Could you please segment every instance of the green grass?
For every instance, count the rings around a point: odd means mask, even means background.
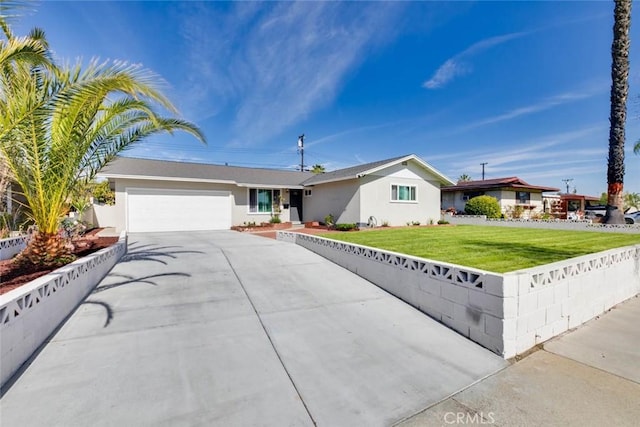
[[[354,233],[333,233],[321,234],[324,237],[392,251],[430,259],[472,267],[494,272],[501,273],[537,266],[618,247],[636,244],[640,244],[640,234],[607,233],[521,228],[470,226],[463,225],[452,227],[413,227],[365,231]]]

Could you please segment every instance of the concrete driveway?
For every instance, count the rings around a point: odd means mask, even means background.
[[[4,395],[0,404],[1,426],[163,426],[219,425],[224,426],[384,426],[396,423],[440,401],[508,365],[504,360],[471,342],[357,276],[296,245],[235,232],[130,234],[129,252],[76,311]]]

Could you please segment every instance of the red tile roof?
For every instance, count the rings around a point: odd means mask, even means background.
[[[538,190],[542,192],[553,192],[560,191],[559,188],[540,186],[532,185],[517,177],[506,177],[504,178],[498,178],[481,180],[465,181],[459,181],[455,186],[442,187],[442,191],[448,192],[455,191],[484,190],[488,189],[507,188],[511,188],[519,190]]]

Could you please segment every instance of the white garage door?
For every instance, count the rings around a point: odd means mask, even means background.
[[[127,188],[127,231],[132,232],[180,231],[213,230],[229,229],[231,225],[231,200],[229,192],[221,191],[181,190],[155,189]]]

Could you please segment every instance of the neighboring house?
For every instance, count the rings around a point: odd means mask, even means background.
[[[599,206],[600,197],[570,193],[561,193],[563,194],[551,195],[544,195],[543,200],[546,206],[549,206],[552,214],[556,217],[562,219],[583,219],[585,216],[585,212],[595,207],[605,208],[603,206]],[[604,211],[603,213],[598,216],[604,216]]]
[[[542,213],[544,209],[542,192],[558,192],[557,188],[532,185],[517,177],[502,178],[470,181],[462,181],[452,186],[442,188],[442,209],[448,209],[453,208],[457,211],[463,211],[468,200],[476,196],[485,195],[491,196],[497,199],[503,213],[507,214],[511,212],[518,206],[522,208],[523,216],[527,217],[534,213]]]
[[[284,221],[300,222],[313,221],[324,221],[325,216],[332,214],[336,222],[366,224],[372,216],[379,225],[385,220],[391,225],[403,225],[409,221],[426,222],[430,219],[437,221],[440,217],[440,185],[451,185],[453,182],[415,155],[408,155],[317,175],[307,172],[275,170],[119,157],[104,168],[99,175],[115,185],[116,199],[112,224],[98,224],[132,232],[229,229],[233,225],[268,222],[275,213]]]

